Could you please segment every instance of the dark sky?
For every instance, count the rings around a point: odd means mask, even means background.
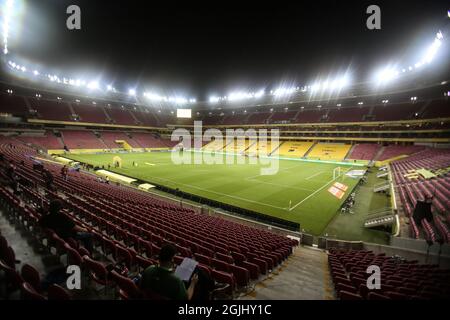
[[[200,98],[216,93],[225,94],[230,90],[241,88],[255,89],[292,81],[300,84],[313,82],[318,76],[336,75],[349,69],[356,80],[363,80],[375,68],[396,59],[412,62],[418,49],[431,42],[436,31],[447,22],[448,2],[435,0],[413,1],[376,1],[354,0],[328,1],[272,1],[268,2],[220,1],[176,1],[110,0],[27,0],[20,39],[12,50],[24,57],[51,67],[56,71],[67,70],[68,76],[101,76],[102,82],[113,82],[118,89],[125,90],[129,87],[172,89]],[[65,28],[66,7],[71,4],[80,5],[82,12],[82,31],[70,31]],[[382,30],[371,31],[366,28],[366,7],[371,4],[379,4],[382,12]]]

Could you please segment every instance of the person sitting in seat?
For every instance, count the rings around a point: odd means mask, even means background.
[[[48,213],[42,216],[39,222],[42,227],[50,229],[54,231],[58,236],[64,240],[69,238],[73,238],[81,241],[83,245],[91,254],[93,250],[92,235],[88,230],[75,224],[68,216],[60,212],[62,208],[62,203],[58,200],[51,201],[49,206]]]
[[[166,244],[161,248],[159,256],[159,264],[150,266],[144,271],[141,281],[141,288],[144,292],[147,290],[162,297],[172,300],[191,300],[194,292],[195,287],[198,281],[198,277],[195,273],[191,279],[190,284],[187,290],[183,281],[174,274],[174,263],[173,259],[177,252],[177,248],[170,244]]]

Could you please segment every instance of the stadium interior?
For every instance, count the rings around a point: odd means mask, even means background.
[[[4,75],[0,83],[0,264],[0,292],[2,299],[51,300],[103,299],[107,300],[160,299],[143,293],[133,279],[157,261],[161,248],[169,243],[176,247],[175,265],[181,265],[185,258],[196,260],[198,268],[223,287],[212,295],[217,300],[315,299],[320,300],[382,300],[441,299],[450,297],[450,86],[446,74],[418,71],[391,85],[375,90],[371,83],[351,84],[335,96],[310,98],[311,87],[297,87],[280,96],[274,90],[246,100],[214,97],[205,101],[185,100],[182,107],[162,98],[153,103],[132,92],[82,92],[67,79],[34,71],[34,75],[46,78],[40,82],[33,79],[33,68],[19,65],[9,52],[2,59]],[[64,213],[93,236],[93,252],[72,237],[64,239],[39,223],[44,211],[54,199],[62,203]],[[83,289],[68,290],[63,274],[69,265],[81,266]],[[175,164],[172,159],[176,155],[193,161],[197,155],[217,160],[230,158],[233,164]],[[380,266],[383,281],[380,290],[369,290],[365,283],[370,275],[366,270],[372,265]],[[437,38],[448,58],[448,28],[438,31]],[[280,167],[275,175],[260,175],[261,168],[275,164]],[[121,264],[128,271],[123,274],[109,271],[108,266]],[[177,117],[177,109],[190,109],[191,117]],[[431,201],[430,210],[419,211],[418,204]],[[191,135],[180,140],[174,132],[181,129]],[[52,176],[50,185],[43,172]]]

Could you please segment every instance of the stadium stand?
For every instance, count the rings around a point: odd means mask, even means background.
[[[113,121],[113,123],[119,124],[122,125],[136,125],[136,122],[133,117],[130,111],[126,109],[122,108],[110,107],[105,109],[107,110],[106,111],[109,116]]]
[[[63,149],[64,145],[63,145],[61,140],[56,137],[51,131],[46,131],[44,135],[40,136],[28,136],[22,135],[17,137],[17,139],[25,143],[34,145],[45,148],[46,149]]]
[[[129,144],[133,144],[132,140],[124,133],[122,132],[114,132],[102,131],[101,133],[100,131],[101,138],[108,148],[121,148],[121,144],[116,143],[116,141],[124,141]]]
[[[416,261],[401,260],[396,257],[391,257],[384,254],[375,254],[371,251],[365,250],[343,250],[331,248],[329,252],[328,260],[331,273],[337,295],[341,300],[359,300],[363,299],[374,300],[422,300],[450,298],[450,269],[441,269],[436,265],[420,264]],[[380,266],[381,272],[381,289],[374,291],[369,290],[366,284],[367,279],[369,275],[366,271],[370,265],[375,265]]]
[[[294,119],[298,112],[299,111],[282,111],[280,112],[275,112],[270,119],[270,123],[277,123],[290,122]]]
[[[250,143],[249,147],[246,151],[247,154],[255,156],[260,156],[258,155],[266,156],[270,155],[280,146],[280,142],[276,142],[266,141],[265,142],[261,141],[257,141],[256,143]]]
[[[147,112],[136,111],[132,111],[132,112],[135,116],[135,117],[141,125],[153,127],[157,126],[157,120],[153,112],[150,112],[148,109]]]
[[[409,145],[410,146],[393,145],[389,145],[385,147],[384,147],[382,151],[379,155],[375,160],[383,161],[389,159],[405,155],[409,155],[420,151],[424,149],[426,147],[421,146]]]
[[[450,215],[448,214],[450,207],[450,194],[449,190],[450,184],[446,169],[450,168],[450,151],[447,149],[426,149],[407,158],[392,162],[390,165],[392,171],[392,175],[396,185],[404,211],[410,222],[411,228],[411,236],[415,238],[419,238],[421,228],[425,234],[425,238],[432,242],[439,240],[447,243],[449,239],[448,236],[450,228]],[[417,201],[425,199],[425,195],[433,197],[432,203],[433,221],[417,221],[413,218],[413,214]],[[409,178],[410,171],[419,169],[431,170],[432,176],[423,176],[419,174],[414,178]]]
[[[308,158],[312,159],[327,160],[344,160],[349,151],[352,146],[347,144],[329,143],[317,143],[308,154]]]
[[[319,109],[318,110],[314,110],[308,109],[310,110],[303,110],[299,112],[295,120],[295,122],[300,123],[312,123],[321,122],[327,111]]]
[[[280,147],[278,152],[280,156],[297,157],[304,157],[309,150],[310,150],[314,143],[315,142],[309,142],[291,141],[287,141],[282,143]]]
[[[94,123],[108,123],[107,118],[104,112],[103,108],[97,105],[88,105],[76,103],[72,103],[72,106],[74,110],[76,115],[79,117],[79,121],[81,122]]]
[[[43,99],[29,98],[30,108],[32,110],[36,110],[38,118],[43,119],[50,120],[69,121],[73,121],[72,114],[68,104],[66,102],[58,101],[47,100]]]
[[[202,149],[206,151],[219,151],[223,149],[226,145],[226,143],[225,139],[221,140],[214,140],[204,145]]]
[[[422,116],[425,119],[441,118],[445,118],[450,117],[450,108],[448,108],[448,99],[447,101],[437,100],[432,100],[426,107],[424,112]]]
[[[354,146],[349,155],[347,158],[349,159],[358,160],[367,160],[369,161],[374,159],[380,149],[380,145],[376,144],[372,144],[367,143],[363,144],[358,144]]]
[[[167,146],[160,140],[153,135],[148,133],[144,133],[132,132],[130,134],[133,140],[137,143],[139,147],[144,148],[163,148]]]
[[[194,257],[206,256],[199,265],[218,282],[228,284],[231,291],[241,286],[247,285],[251,274],[256,277],[269,272],[289,257],[298,242],[266,231],[235,223],[218,217],[200,214],[189,209],[154,198],[149,195],[130,188],[101,183],[93,176],[79,172],[70,172],[68,181],[58,175],[61,166],[46,162],[45,166],[54,176],[54,186],[58,192],[46,189],[48,194],[62,202],[67,214],[79,225],[89,230],[95,236],[95,249],[116,263],[121,261],[130,269],[139,268],[153,264],[161,246],[166,242],[176,245],[181,255],[176,260],[177,264],[181,263],[183,257]],[[19,216],[21,221],[29,228],[39,231],[38,224],[40,214],[34,203],[48,203],[49,199],[38,191],[46,187],[39,173],[33,169],[33,161],[34,150],[20,145],[9,146],[11,139],[1,138],[0,149],[7,161],[25,162],[15,171],[19,178],[24,178],[34,184],[24,187],[22,196],[15,195],[8,187],[0,186],[0,197],[10,213]],[[63,240],[50,230],[40,234],[35,234],[36,237],[42,236],[48,238],[47,246],[55,247],[58,255],[68,254],[72,257],[85,262],[84,266],[93,280],[104,285],[115,285],[114,280],[101,281],[106,269],[85,250],[77,246],[76,241]],[[13,270],[15,260],[12,252],[9,258],[10,266]],[[1,170],[0,174],[3,178],[7,178]],[[30,293],[37,289],[31,286]]]
[[[0,96],[0,112],[2,113],[6,113],[14,115],[23,116],[29,115],[29,111],[23,97],[13,94],[7,94],[1,93]]]
[[[226,145],[224,150],[227,152],[234,153],[242,153],[248,149],[248,148],[257,143],[255,140],[237,138],[230,143]]]
[[[375,106],[372,113],[375,121],[387,121],[406,120],[416,118],[420,116],[420,111],[424,105],[424,102],[419,102],[415,103],[393,104]],[[417,116],[414,115],[417,114]]]
[[[332,123],[339,122],[361,122],[364,120],[364,116],[368,114],[370,110],[370,109],[366,107],[346,107],[348,108],[331,109],[328,113],[327,118],[328,122]]]
[[[107,149],[108,147],[98,138],[95,135],[92,131],[68,130],[64,130],[60,132],[65,145],[69,149]]]
[[[268,117],[269,119],[272,115],[272,113],[259,112],[255,112],[250,114],[247,119],[247,123],[254,124],[262,124],[267,123]]]

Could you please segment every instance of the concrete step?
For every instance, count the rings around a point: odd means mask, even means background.
[[[282,299],[291,300],[335,300],[334,288],[331,278],[328,263],[328,256],[323,250],[307,247],[299,246],[294,252],[282,265],[265,279],[255,285],[255,290],[243,297],[240,297],[241,300],[278,300]]]

